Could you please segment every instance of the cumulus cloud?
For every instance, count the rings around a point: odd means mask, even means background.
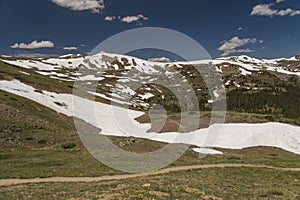
[[[98,14],[99,10],[101,10],[105,8],[104,4],[104,0],[50,0],[54,3],[62,7],[69,8],[69,9],[77,11],[90,10],[93,12],[97,12]]]
[[[270,17],[277,16],[287,16],[285,15],[293,16],[300,15],[300,10],[294,10],[290,8],[284,9],[286,10],[282,10],[274,9],[272,8],[273,4],[261,4],[254,6],[250,15],[252,16],[256,15],[257,16],[272,16]],[[280,0],[276,2],[278,3],[282,1],[283,0]]]
[[[124,23],[128,23],[137,22],[140,24],[142,24],[142,21],[146,21],[150,19],[149,18],[144,16],[145,15],[139,14],[135,16],[123,16],[125,17],[117,16],[107,16],[103,19],[106,21],[113,21],[117,19],[118,20]]]
[[[256,51],[248,48],[244,49],[239,49],[239,47],[244,46],[248,44],[253,44],[257,42],[257,39],[255,38],[247,38],[241,39],[238,37],[233,37],[233,38],[227,41],[223,42],[223,43],[218,49],[219,51],[223,51],[224,52],[220,55],[222,56],[226,56],[233,53],[246,53],[253,52]]]
[[[278,11],[279,10],[275,10],[271,9],[272,4],[261,4],[254,6],[250,15],[266,16],[271,16],[275,15]]]
[[[40,41],[42,42],[36,41],[34,41],[28,44],[22,43],[16,43],[10,47],[12,48],[29,49],[46,48],[52,48],[54,47],[54,43],[51,41]]]
[[[112,21],[116,19],[116,17],[114,16],[107,16],[103,19],[106,21]]]
[[[276,0],[276,3],[280,3],[286,0]]]
[[[63,47],[64,50],[73,51],[74,50],[78,50],[78,48],[76,47]]]
[[[121,22],[131,23],[132,22],[143,20],[145,20],[145,21],[149,19],[150,18],[143,16],[145,15],[140,14],[136,16],[126,16],[122,18],[121,17]]]

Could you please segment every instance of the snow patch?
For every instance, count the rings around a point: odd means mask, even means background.
[[[206,148],[193,148],[193,152],[194,151],[198,153],[204,154],[217,155],[223,155],[223,152],[212,149]]]
[[[239,124],[214,124],[207,128],[185,133],[172,132],[160,134],[156,133],[146,133],[152,126],[149,124],[140,124],[134,119],[144,114],[143,112],[130,110],[85,99],[69,94],[58,94],[53,92],[43,91],[40,93],[35,92],[35,88],[24,84],[17,80],[9,81],[2,80],[0,83],[0,89],[32,100],[67,116],[74,116],[83,120],[97,127],[101,128],[101,134],[107,135],[128,137],[130,136],[149,139],[162,142],[173,143],[183,143],[197,146],[201,148],[213,148],[240,149],[261,146],[277,147],[293,153],[300,154],[300,127],[281,123],[272,123],[250,124],[241,123]],[[73,107],[77,108],[74,111]]]

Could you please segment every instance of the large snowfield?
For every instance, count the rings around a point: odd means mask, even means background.
[[[170,143],[183,143],[197,146],[200,148],[194,148],[195,151],[205,153],[214,153],[218,154],[223,153],[218,151],[210,150],[211,148],[240,149],[251,147],[262,146],[277,147],[293,153],[300,154],[300,127],[279,123],[245,124],[241,123],[233,124],[215,124],[206,129],[202,129],[187,133],[183,133],[173,132],[160,134],[156,133],[146,133],[151,128],[151,124],[140,124],[134,119],[145,113],[126,109],[81,98],[71,94],[59,94],[47,91],[39,92],[35,92],[35,88],[15,80],[10,81],[0,80],[0,89],[7,92],[27,98],[58,112],[69,116],[73,116],[81,119],[88,123],[100,128],[102,134],[116,136],[131,136],[143,138],[147,138],[152,140]]]

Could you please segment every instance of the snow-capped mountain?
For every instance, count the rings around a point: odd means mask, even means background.
[[[79,76],[75,73],[65,74],[61,74],[55,73],[65,69],[71,69],[69,70],[77,69],[81,67],[92,68],[103,68],[113,70],[129,70],[133,68],[146,73],[157,72],[156,68],[166,68],[171,65],[174,66],[179,67],[183,65],[194,65],[211,63],[219,67],[226,67],[227,64],[236,65],[241,67],[240,71],[247,70],[248,72],[255,71],[261,71],[265,70],[269,71],[273,71],[285,74],[300,76],[300,53],[290,58],[266,59],[260,59],[254,58],[244,55],[240,56],[224,57],[208,60],[187,61],[179,62],[159,62],[151,60],[145,60],[134,57],[122,55],[106,53],[99,53],[91,56],[83,56],[79,54],[75,55],[71,54],[65,55],[57,58],[41,59],[19,59],[6,56],[1,56],[1,61],[10,64],[25,68],[35,68],[37,72],[45,74],[51,71],[52,73],[52,77],[65,77],[69,75],[70,80],[74,80],[74,76]]]
[[[289,81],[293,78],[300,77],[300,65],[299,54],[290,58],[270,59],[258,59],[243,55],[241,56],[223,57],[214,59],[176,62],[158,62],[140,59],[135,57],[101,52],[94,55],[86,56],[69,54],[57,58],[39,59],[31,59],[15,58],[8,56],[1,56],[0,61],[10,65],[19,67],[19,72],[30,77],[30,72],[24,72],[22,68],[56,80],[73,83],[75,81],[82,81],[89,85],[94,81],[98,82],[96,91],[87,91],[88,93],[96,96],[101,99],[123,105],[129,105],[136,108],[143,109],[148,109],[151,103],[156,103],[159,101],[172,101],[167,98],[168,92],[165,87],[160,87],[152,83],[164,80],[172,80],[172,86],[180,88],[187,91],[194,90],[198,96],[204,99],[203,107],[207,106],[217,100],[220,95],[221,86],[215,86],[215,88],[208,88],[214,92],[208,93],[207,86],[203,81],[203,77],[208,77],[211,70],[218,75],[225,87],[229,89],[242,88],[249,90],[262,90],[266,88],[266,84],[260,84],[260,79],[262,80],[273,76],[283,81]],[[198,66],[198,71],[190,66]],[[206,69],[212,64],[210,70]],[[187,83],[185,88],[183,83]],[[154,98],[155,102],[150,101]]]
[[[124,104],[136,107],[143,107],[147,109],[149,106],[148,100],[153,97],[159,95],[162,100],[166,100],[164,95],[162,94],[164,89],[154,85],[145,86],[145,84],[157,81],[160,79],[166,79],[176,80],[173,85],[182,87],[182,82],[192,83],[193,87],[185,90],[194,90],[200,93],[208,103],[212,103],[219,95],[217,90],[221,88],[213,88],[214,93],[210,94],[203,92],[206,86],[201,83],[193,83],[199,76],[207,76],[192,69],[186,70],[186,66],[193,66],[207,65],[211,62],[214,66],[214,71],[223,77],[223,82],[227,88],[237,88],[260,89],[259,85],[245,82],[245,79],[253,74],[259,75],[265,72],[268,72],[282,79],[289,79],[285,76],[300,76],[300,61],[297,56],[286,59],[282,58],[269,60],[252,58],[248,56],[243,56],[225,57],[208,60],[201,60],[186,62],[155,62],[124,55],[102,53],[90,56],[74,55],[70,54],[56,58],[42,59],[20,59],[7,56],[1,56],[1,61],[14,66],[20,67],[20,71],[22,74],[22,68],[32,70],[40,74],[60,81],[73,82],[77,80],[85,81],[88,85],[93,81],[99,81],[99,85],[97,91],[87,91],[91,94],[95,95],[100,98],[120,104]],[[138,87],[137,84],[141,84],[139,91],[131,87]],[[177,72],[183,74],[179,77]],[[26,74],[30,77],[30,72]]]

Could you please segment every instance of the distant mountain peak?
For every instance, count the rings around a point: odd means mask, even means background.
[[[300,60],[300,53],[299,53],[294,56],[297,60]]]

